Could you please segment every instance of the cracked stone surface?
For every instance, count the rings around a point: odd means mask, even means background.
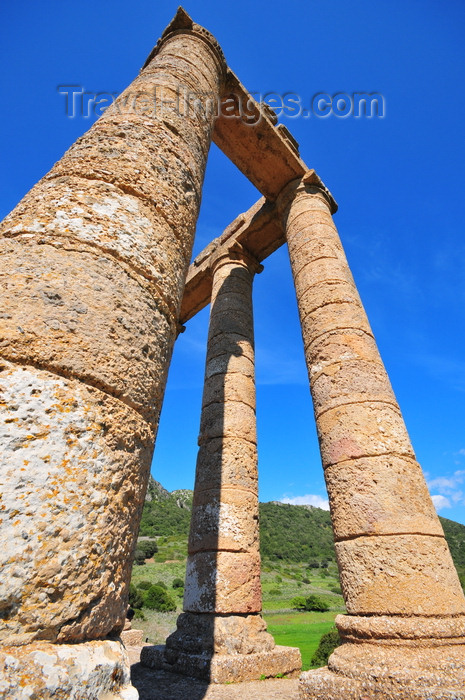
[[[305,178],[286,187],[278,201],[285,226],[301,322],[305,352],[334,531],[336,552],[348,617],[338,616],[336,623],[345,642],[329,657],[328,668],[303,674],[300,686],[302,698],[341,700],[367,698],[443,699],[464,698],[462,677],[453,673],[457,663],[463,664],[465,645],[464,625],[465,599],[436,513],[393,392],[331,217],[331,202],[323,188]]]
[[[105,637],[123,628],[131,566],[158,421],[196,225],[206,161],[213,129],[213,115],[191,111],[187,116],[166,103],[163,110],[145,109],[142,94],[162,88],[165,101],[173,97],[180,85],[219,97],[227,67],[215,39],[180,12],[163,37],[147,66],[107,112],[74,144],[1,224],[0,281],[4,295],[0,325],[1,530],[0,638],[4,644],[27,644],[37,640],[72,643]]]

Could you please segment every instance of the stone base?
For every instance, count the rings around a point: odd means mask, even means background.
[[[199,654],[188,653],[177,650],[170,649],[164,646],[147,646],[142,649],[141,656],[141,662],[144,666],[202,679],[212,683],[240,682],[260,679],[262,677],[271,678],[281,674],[290,677],[296,677],[300,674],[301,664],[301,657],[299,648],[275,646],[272,650],[246,654],[210,654],[206,652]]]
[[[303,673],[301,677],[299,687],[301,700],[465,700],[465,644],[437,646],[433,647],[393,646],[369,643],[353,644],[348,643],[338,647],[331,656],[328,662],[328,667]]]
[[[138,700],[139,696],[137,690],[131,685],[129,661],[124,647],[120,641],[112,640],[99,640],[74,644],[53,644],[46,642],[36,642],[28,645],[12,647],[0,646],[0,698],[7,700],[56,700],[61,697],[70,700]]]
[[[123,643],[125,647],[129,647],[142,646],[144,643],[144,634],[143,630],[133,629],[123,630],[120,634],[120,638]]]

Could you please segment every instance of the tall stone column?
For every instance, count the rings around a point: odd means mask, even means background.
[[[0,689],[26,687],[24,698],[48,698],[58,676],[66,694],[78,682],[81,697],[97,697],[100,686],[117,694],[128,683],[127,660],[118,642],[94,642],[123,628],[131,566],[186,273],[190,259],[214,117],[213,111],[199,107],[208,96],[218,101],[227,68],[216,40],[180,10],[152,53],[143,71],[96,124],[80,138],[3,222],[0,267],[2,298],[0,318],[1,560],[0,594],[2,659],[8,659]],[[188,91],[201,98],[194,109],[178,108],[177,96]],[[73,644],[78,643],[76,669],[82,661],[82,670],[73,672]],[[59,669],[52,674],[43,671],[45,666]]]
[[[276,646],[260,614],[262,605],[260,575],[258,485],[256,433],[252,293],[253,275],[262,268],[241,246],[235,246],[212,262],[213,281],[204,391],[185,587],[184,612],[178,619],[177,631],[168,638],[165,647],[146,647],[142,654],[142,663],[208,679],[212,682],[238,681],[298,671],[301,667],[300,650]]]
[[[331,217],[335,202],[312,170],[300,181],[294,181],[282,193],[279,200],[286,232],[299,309],[305,351],[322,458],[328,492],[342,587],[348,614],[335,619],[343,642],[330,658],[327,669],[303,674],[301,698],[398,698],[465,698],[465,599],[440,524],[410,442],[409,437]]]

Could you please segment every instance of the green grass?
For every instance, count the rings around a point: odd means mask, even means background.
[[[310,660],[318,646],[321,636],[330,630],[334,623],[337,612],[318,613],[310,612],[281,614],[265,614],[264,618],[268,626],[268,630],[273,636],[277,644],[296,647],[300,649],[302,657],[302,669],[307,671],[310,667]]]

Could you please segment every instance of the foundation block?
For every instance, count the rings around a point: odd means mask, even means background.
[[[327,667],[302,674],[300,682],[300,700],[363,700],[454,700],[463,700],[465,696],[465,644],[437,647],[411,648],[364,644],[344,644],[337,648],[330,658]]]
[[[240,682],[244,681],[257,680],[264,676],[270,678],[283,674],[289,677],[296,677],[300,674],[301,663],[300,650],[292,647],[277,646],[270,651],[247,654],[210,654],[206,652],[202,654],[192,654],[179,651],[167,655],[165,646],[143,647],[141,654],[141,663],[145,666],[156,669],[161,669],[206,680],[213,683]]]

